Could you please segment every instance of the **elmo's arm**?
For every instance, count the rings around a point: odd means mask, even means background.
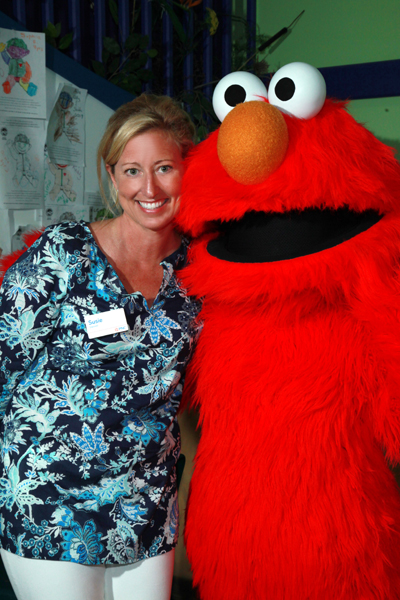
[[[379,395],[372,399],[372,406],[375,430],[377,439],[381,441],[386,451],[386,457],[392,465],[400,463],[400,330],[399,323],[395,322],[392,327],[378,333],[376,337],[377,349],[380,353],[382,358],[382,372],[379,373],[379,377],[384,379],[384,385],[381,386]]]
[[[370,403],[376,438],[386,450],[386,457],[391,464],[400,464],[400,277],[398,272],[391,280],[374,285],[369,282],[364,291],[360,296],[363,308],[359,312],[370,333],[369,358],[374,365],[373,372],[376,393],[371,393]]]

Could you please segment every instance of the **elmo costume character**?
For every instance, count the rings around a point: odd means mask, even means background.
[[[325,99],[325,84],[319,71],[303,63],[293,63],[280,69],[272,78],[267,92],[258,78],[240,72],[223,78],[214,92],[214,107],[223,124],[193,151],[186,168],[179,220],[182,228],[200,239],[192,248],[191,263],[181,275],[191,294],[206,297],[201,315],[205,325],[190,369],[201,420],[201,437],[189,496],[185,543],[202,600],[392,600],[400,598],[400,494],[388,464],[400,460],[400,212],[400,167],[390,150],[348,114],[344,102]]]

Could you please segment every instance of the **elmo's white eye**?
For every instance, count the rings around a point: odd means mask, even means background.
[[[321,109],[324,103],[326,96],[326,87],[324,78],[318,70],[310,65],[300,62],[295,62],[287,65],[278,70],[272,78],[268,90],[268,98],[270,103],[278,108],[282,111],[303,119],[310,119],[316,115]]]
[[[259,78],[250,73],[238,71],[228,74],[218,83],[214,91],[212,101],[214,110],[221,123],[225,117],[236,105],[247,101],[262,100],[267,99],[267,91],[265,86]]]

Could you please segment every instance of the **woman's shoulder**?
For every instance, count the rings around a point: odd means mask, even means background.
[[[43,231],[42,235],[33,244],[32,248],[40,248],[52,246],[62,247],[65,252],[73,253],[77,251],[82,252],[87,244],[94,242],[88,223],[84,221],[67,221],[47,226]]]
[[[56,243],[65,243],[75,239],[85,241],[91,236],[89,225],[84,221],[66,221],[58,223],[52,224],[45,227],[25,232],[22,236],[22,240],[24,244],[24,248],[15,252],[23,253],[29,248],[40,245],[49,241]]]
[[[63,246],[64,251],[74,253],[77,249],[80,253],[91,238],[91,234],[90,229],[87,223],[83,221],[69,221],[50,225],[45,228],[31,230],[24,233],[22,237],[24,244],[24,248],[18,250],[0,257],[0,285],[1,285],[5,272],[17,262],[29,256],[33,260],[35,255],[46,247],[51,246]],[[27,250],[30,253],[26,254]]]
[[[77,239],[86,241],[91,235],[89,224],[82,220],[80,221],[65,221],[47,226],[43,231],[43,235],[48,239],[52,240],[57,243],[67,242],[69,240]]]

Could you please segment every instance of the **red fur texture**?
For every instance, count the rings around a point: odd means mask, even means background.
[[[180,219],[182,227],[196,235],[208,230],[211,221],[237,219],[249,210],[284,212],[295,208],[348,206],[357,211],[373,208],[385,215],[376,225],[344,243],[321,252],[284,261],[254,264],[226,262],[208,254],[206,235],[193,246],[190,265],[181,275],[190,292],[206,298],[201,316],[205,323],[188,377],[196,386],[195,402],[200,410],[201,434],[188,505],[185,537],[195,583],[203,600],[392,600],[400,598],[400,494],[387,462],[400,461],[400,295],[399,272],[400,246],[400,168],[391,151],[349,116],[342,103],[328,101],[320,114],[307,122],[285,116],[289,130],[289,150],[282,166],[262,184],[247,187],[231,180],[219,164],[216,151],[217,132],[193,151],[185,174]]]
[[[43,230],[31,230],[22,234],[22,238],[26,246],[25,248],[18,250],[6,255],[0,256],[0,285],[1,285],[4,275],[8,268],[14,264],[19,257],[25,252],[26,248],[31,246],[42,234]]]

